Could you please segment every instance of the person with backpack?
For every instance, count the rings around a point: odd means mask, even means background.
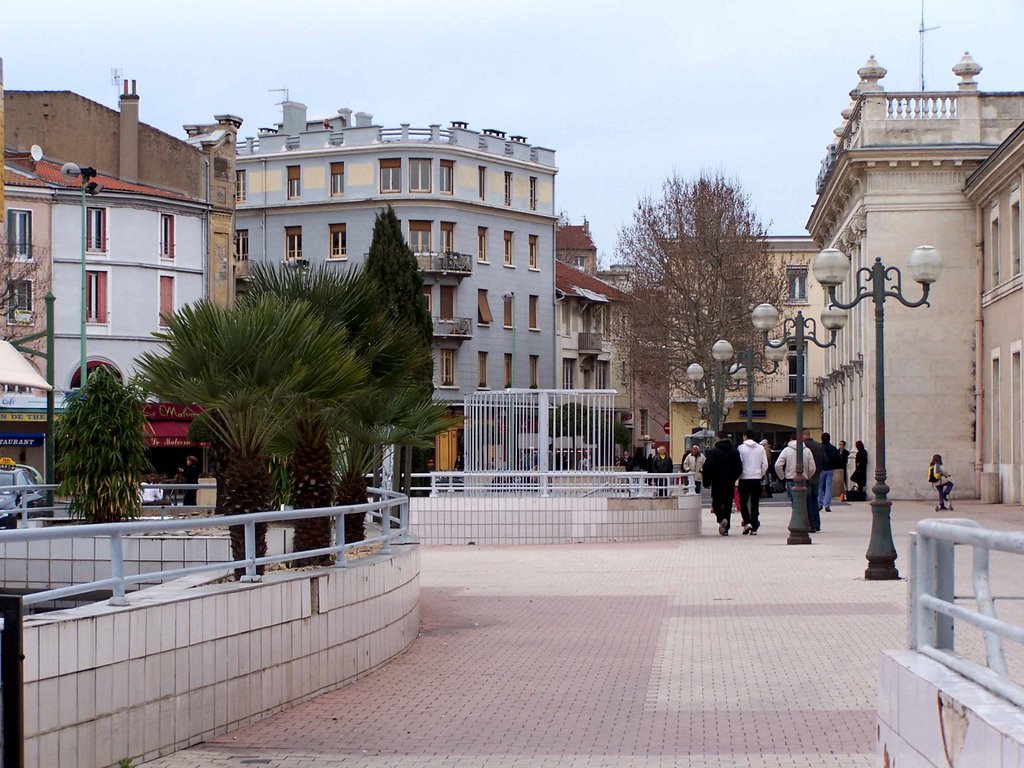
[[[953,509],[949,496],[954,486],[951,480],[949,480],[950,474],[944,470],[941,454],[934,454],[930,462],[928,468],[928,482],[937,490],[939,497],[939,504],[935,507],[936,511],[940,510]]]

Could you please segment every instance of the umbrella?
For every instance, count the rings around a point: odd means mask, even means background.
[[[46,390],[53,389],[50,385],[10,342],[0,339],[0,384],[23,386]]]

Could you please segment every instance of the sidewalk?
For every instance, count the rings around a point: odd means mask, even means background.
[[[720,537],[706,509],[703,538],[659,543],[525,547],[424,548],[422,562],[422,634],[408,653],[356,683],[192,749],[144,765],[150,768],[262,765],[284,768],[502,768],[537,767],[855,768],[875,766],[875,698],[878,650],[905,647],[906,582],[866,582],[863,577],[870,522],[869,504],[834,504],[812,546],[785,546],[788,508],[774,505],[764,510],[758,537],[738,535]],[[956,514],[998,529],[1024,529],[1022,508],[958,501]],[[906,533],[919,519],[936,516],[931,503],[895,501],[893,525],[902,576],[908,567]],[[1019,595],[1024,589],[1024,577],[1013,577]]]

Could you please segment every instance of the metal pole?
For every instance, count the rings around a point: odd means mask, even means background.
[[[792,509],[789,527],[790,534],[786,544],[812,544],[808,531],[809,525],[807,513],[807,488],[803,463],[803,413],[804,379],[805,320],[802,311],[797,311],[795,323],[796,362],[797,374],[796,410],[796,461],[794,483],[792,491]]]
[[[46,349],[47,361],[46,368],[47,382],[52,388],[46,393],[47,423],[47,431],[44,448],[44,467],[46,483],[51,484],[55,481],[54,461],[55,457],[54,427],[55,421],[55,398],[53,386],[55,379],[54,316],[54,306],[55,298],[50,290],[45,294],[46,316]],[[47,494],[47,506],[53,508],[53,491],[49,490]]]
[[[80,350],[80,388],[84,389],[87,382],[87,339],[86,335],[87,325],[87,304],[86,255],[87,245],[86,186],[86,178],[83,174],[81,190],[81,221],[82,225],[81,244],[81,307]]]
[[[864,577],[869,580],[894,580],[900,578],[895,563],[897,556],[891,530],[891,501],[887,498],[890,489],[887,484],[885,416],[884,357],[884,328],[885,268],[880,259],[876,259],[872,267],[872,299],[875,305],[875,372],[876,410],[875,417],[876,451],[875,484],[872,489],[873,497],[870,505],[872,516],[871,533],[866,557],[869,562]]]
[[[0,608],[3,618],[3,628],[0,634],[0,675],[2,679],[2,700],[3,768],[24,768],[24,705],[23,638],[22,634],[23,614],[22,597],[14,595],[1,595]]]
[[[747,418],[746,427],[748,431],[753,432],[753,413],[754,391],[753,371],[754,355],[753,347],[749,347],[746,351],[747,398]]]

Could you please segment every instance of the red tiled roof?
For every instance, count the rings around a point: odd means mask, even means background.
[[[49,186],[78,189],[80,185],[77,179],[70,182],[66,181],[61,174],[61,165],[47,160],[33,161],[22,153],[13,153],[5,152],[5,163],[15,168],[14,180],[8,181],[9,170],[5,169],[5,184],[15,185],[19,184],[35,186]],[[188,196],[178,193],[146,185],[127,182],[112,176],[97,174],[92,180],[101,185],[103,191],[124,192],[156,196],[180,200],[190,200]],[[32,183],[16,172],[21,171],[34,177],[37,183]]]
[[[556,260],[556,288],[568,295],[578,295],[575,288],[580,288],[590,292],[600,294],[613,301],[622,299],[624,295],[620,290],[600,279],[579,270],[563,262]]]
[[[557,228],[556,233],[556,250],[596,250],[596,246],[592,239],[590,234],[585,225],[565,225]]]
[[[41,187],[48,187],[49,185],[29,174],[8,168],[3,168],[3,182],[5,186],[11,187],[18,186]]]

